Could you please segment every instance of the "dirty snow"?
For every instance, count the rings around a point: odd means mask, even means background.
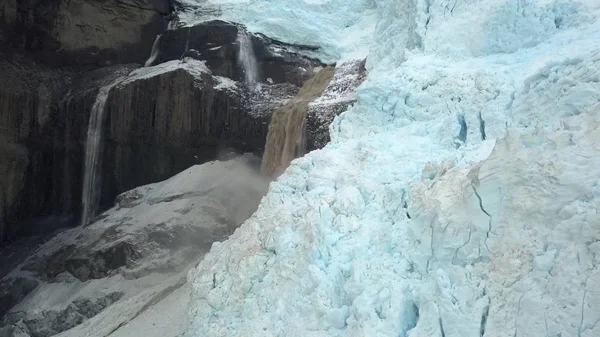
[[[30,329],[35,326],[35,335],[55,335],[63,337],[148,336],[175,337],[187,330],[188,322],[187,316],[190,285],[186,283],[186,274],[208,250],[214,240],[223,240],[242,222],[252,214],[266,191],[267,183],[252,167],[252,157],[247,155],[227,161],[216,161],[194,166],[165,181],[139,187],[118,196],[116,205],[96,218],[89,226],[73,228],[60,233],[42,245],[26,260],[7,275],[5,280],[19,277],[36,280],[40,284],[5,315],[11,325],[22,319]],[[125,244],[131,252],[121,266],[111,268],[102,276],[102,265],[111,263],[109,259],[121,259],[121,244]],[[105,309],[88,304],[98,302],[109,304]],[[168,321],[156,321],[149,325],[157,316],[170,317]],[[85,268],[101,270],[88,274]]]

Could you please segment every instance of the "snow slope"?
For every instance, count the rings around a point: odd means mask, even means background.
[[[30,333],[26,336],[95,337],[119,336],[174,337],[186,332],[188,323],[187,316],[191,286],[186,283],[186,272],[197,263],[210,248],[213,241],[225,239],[235,228],[252,214],[266,190],[267,182],[254,168],[256,159],[251,154],[226,161],[215,161],[193,166],[165,181],[137,187],[118,196],[115,206],[97,217],[93,223],[63,231],[35,249],[26,259],[1,280],[16,287],[1,287],[4,292],[19,288],[17,284],[26,282],[35,284],[15,306],[4,303],[10,310],[2,319],[2,325],[26,326]]]
[[[214,244],[209,254],[188,277],[193,282],[190,336],[407,336],[411,337],[600,336],[600,77],[600,2],[593,0],[449,0],[376,0],[377,21],[367,58],[368,78],[357,92],[357,103],[331,125],[332,144],[295,161],[271,187],[256,213],[225,242]],[[353,5],[338,4],[328,15],[344,16]],[[309,6],[310,2],[271,1],[275,9],[286,5]],[[306,26],[330,25],[317,16]],[[301,26],[293,31],[300,40]]]

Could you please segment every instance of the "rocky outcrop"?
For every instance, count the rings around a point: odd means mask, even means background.
[[[88,71],[86,67],[58,68],[40,64],[30,57],[21,57],[16,52],[0,55],[0,66],[11,85],[0,89],[0,137],[6,140],[0,148],[0,217],[0,238],[14,238],[22,235],[46,233],[60,227],[78,224],[81,201],[86,140],[91,111],[100,87],[119,81],[111,90],[105,108],[102,159],[101,208],[109,207],[117,194],[137,186],[166,179],[192,165],[215,159],[227,151],[263,153],[271,113],[295,95],[304,81],[320,63],[300,55],[298,47],[283,44],[259,35],[250,35],[263,83],[251,91],[242,83],[243,69],[238,65],[239,47],[237,36],[243,27],[219,20],[193,26],[166,31],[157,42],[156,65],[130,72],[140,66],[135,64],[117,65]],[[149,46],[144,53],[147,58],[150,51]]]
[[[214,20],[189,27],[183,27],[167,31],[161,36],[158,47],[160,51],[154,63],[159,63],[179,59],[190,50],[195,50],[198,59],[205,60],[208,67],[215,75],[227,77],[239,81],[243,81],[243,71],[237,61],[240,50],[240,44],[238,40],[238,33],[246,28],[235,24],[218,20]],[[305,57],[300,53],[303,49],[313,49],[310,47],[294,46],[271,39],[263,35],[251,35],[252,45],[259,68],[259,81],[274,83],[290,83],[299,87],[311,76],[313,68],[323,66],[318,60]]]
[[[141,63],[148,54],[155,36],[166,29],[172,7],[169,0],[107,0],[103,1],[89,0],[5,0],[0,5],[0,38],[5,45],[0,44],[0,48],[15,48],[29,52],[42,62],[55,65],[67,65],[80,64],[102,66],[119,63],[137,62]]]
[[[163,180],[193,165],[215,159],[221,151],[231,148],[241,153],[248,152],[262,153],[268,128],[268,116],[258,116],[250,114],[246,102],[248,98],[243,86],[225,77],[213,76],[203,62],[187,58],[182,61],[170,61],[153,67],[136,70],[111,90],[106,105],[106,147],[103,159],[103,186],[104,204],[111,202],[116,194],[143,184]]]
[[[41,246],[21,264],[5,276],[0,283],[0,317],[5,316],[0,324],[6,330],[24,326],[32,337],[51,336],[61,332],[69,336],[108,336],[183,285],[186,271],[208,251],[213,242],[224,240],[247,218],[253,213],[267,189],[268,183],[251,167],[257,159],[246,156],[225,162],[212,162],[192,167],[163,182],[139,187],[120,195],[115,206],[100,216],[98,221],[86,227],[79,227],[62,232]],[[88,326],[101,323],[97,329]]]

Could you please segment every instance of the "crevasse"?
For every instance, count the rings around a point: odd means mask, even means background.
[[[214,244],[211,251],[189,276],[193,286],[190,336],[560,336],[600,336],[600,126],[600,3],[594,0],[505,0],[454,1],[418,0],[360,2],[362,1],[247,1],[245,12],[233,4],[222,12],[230,20],[242,22],[261,10],[266,16],[253,19],[257,29],[269,27],[261,21],[286,20],[285,15],[297,15],[279,38],[297,43],[315,27],[327,27],[311,37],[322,44],[325,57],[349,58],[357,45],[368,46],[368,79],[358,90],[358,102],[331,125],[332,143],[297,160],[272,184],[258,211],[225,242]],[[336,18],[351,12],[347,29],[370,25],[369,38],[359,35],[352,44],[330,38],[341,22]],[[303,20],[318,8],[312,21]],[[278,17],[278,9],[288,9]]]

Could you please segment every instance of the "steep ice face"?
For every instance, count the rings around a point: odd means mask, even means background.
[[[213,245],[212,250],[190,275],[193,286],[190,336],[485,336],[600,336],[600,141],[600,4],[596,1],[496,0],[458,1],[376,0],[378,20],[367,60],[368,78],[357,92],[357,103],[333,122],[331,129],[332,143],[295,161],[271,187],[256,213],[227,241]]]

